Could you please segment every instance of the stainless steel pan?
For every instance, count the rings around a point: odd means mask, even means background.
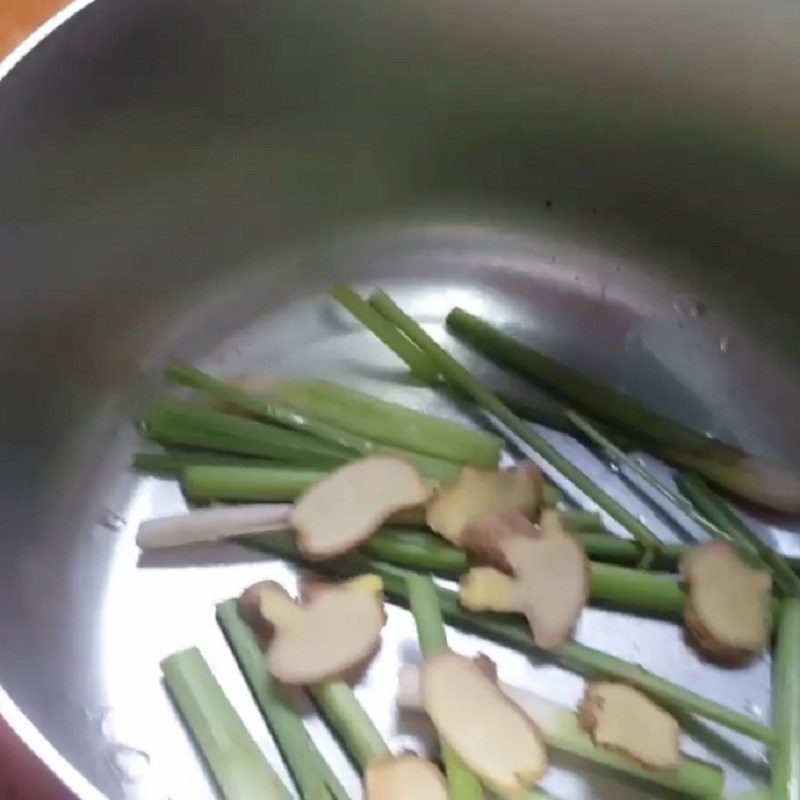
[[[456,302],[481,311],[589,373],[626,388],[661,410],[769,456],[799,463],[797,306],[800,288],[800,5],[782,0],[671,2],[552,0],[329,2],[325,0],[97,0],[52,33],[0,81],[0,527],[0,710],[83,797],[211,797],[207,782],[159,683],[158,658],[184,645],[200,644],[265,748],[274,752],[212,619],[212,605],[261,575],[292,576],[291,570],[228,546],[138,564],[133,535],[138,520],[182,505],[169,483],[133,479],[125,469],[137,439],[132,420],[158,388],[158,369],[169,354],[200,360],[224,373],[273,370],[330,375],[385,392],[401,366],[323,298],[325,286],[340,279],[389,288],[434,330]],[[735,673],[711,669],[688,652],[675,626],[591,611],[578,636],[755,715],[769,714],[768,662]],[[359,694],[394,746],[417,741],[388,701],[398,660],[413,658],[413,633],[405,613],[394,610],[383,650]],[[765,755],[749,741],[722,734],[710,751],[727,766],[732,790],[763,780]],[[492,647],[508,681],[534,681],[563,700],[578,697],[578,679]],[[564,798],[640,796],[607,776],[591,776],[565,761],[550,783]],[[423,391],[390,391],[434,410],[454,411]],[[783,550],[798,552],[796,538],[766,521]],[[602,463],[586,463],[614,491],[625,491]],[[459,635],[453,644],[472,650],[480,643]]]

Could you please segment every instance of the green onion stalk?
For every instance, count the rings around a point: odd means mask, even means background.
[[[429,576],[411,574],[407,577],[406,588],[410,608],[416,624],[421,651],[426,660],[448,650],[445,628],[439,608],[438,597],[434,583]],[[452,800],[482,800],[484,793],[479,780],[468,768],[460,757],[452,748],[442,741],[441,748],[449,789],[448,797]]]
[[[351,800],[346,791],[314,743],[297,711],[293,708],[284,690],[272,677],[266,668],[264,654],[257,637],[248,624],[240,617],[236,600],[228,600],[218,605],[216,611],[217,620],[231,648],[256,702],[267,724],[290,771],[301,800],[319,800],[323,798],[337,800]]]
[[[800,599],[792,597],[783,601],[777,638],[777,652],[775,660],[774,695],[776,743],[773,749],[771,800],[798,800],[800,796]]]
[[[469,612],[461,606],[456,592],[437,586],[441,612],[445,619],[455,626],[471,630],[515,649],[546,656],[570,670],[595,678],[600,677],[622,680],[638,688],[666,706],[681,709],[701,716],[761,741],[771,743],[775,735],[770,727],[752,718],[693,692],[619,658],[573,641],[553,651],[541,651],[535,647],[528,626],[516,616]],[[316,568],[341,576],[373,572],[382,578],[387,595],[395,601],[406,605],[408,601],[407,580],[413,573],[405,569],[359,555],[352,555],[334,561],[312,564]],[[273,534],[242,538],[248,545],[303,563],[302,559],[291,537]]]
[[[565,457],[544,437],[514,414],[500,399],[488,390],[455,359],[432,339],[418,324],[404,313],[387,295],[379,292],[372,296],[372,301],[382,313],[420,347],[436,363],[448,381],[470,395],[484,410],[493,416],[538,453],[574,485],[631,533],[642,547],[645,555],[651,558],[660,552],[661,544],[657,538],[642,522],[596,484],[577,467]]]
[[[291,794],[271,767],[228,700],[203,657],[197,648],[191,648],[170,656],[160,663],[165,683],[213,775],[224,800],[291,800]]]
[[[795,471],[754,457],[737,448],[712,438],[646,408],[633,398],[586,377],[518,341],[486,321],[459,308],[454,308],[447,317],[448,328],[458,337],[495,362],[515,371],[599,420],[606,422],[640,440],[644,447],[673,464],[699,473],[715,484],[752,501],[781,511],[800,512],[800,475]]]

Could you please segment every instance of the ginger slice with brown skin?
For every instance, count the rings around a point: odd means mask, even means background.
[[[519,611],[527,616],[537,646],[547,649],[557,648],[568,640],[589,594],[589,563],[580,540],[563,530],[557,511],[544,510],[539,528],[516,515],[495,515],[472,525],[464,539],[472,550],[493,563],[502,565],[514,577],[507,579],[490,568],[472,569],[463,580],[460,591],[461,603],[472,610]]]
[[[291,517],[291,524],[297,530],[299,550],[310,559],[328,559],[352,550],[369,538],[376,530],[396,512],[418,506],[428,500],[431,490],[413,465],[399,458],[384,456],[368,456],[340,467],[311,487],[298,499]]]
[[[432,762],[412,754],[403,754],[398,756],[372,761],[366,770],[364,784],[366,800],[448,800],[447,784],[441,772]]]
[[[376,590],[376,576],[360,576],[340,585],[316,586],[305,603],[299,603],[292,599],[283,587],[272,581],[262,582],[245,591],[239,601],[240,614],[267,643],[267,668],[279,681],[294,685],[307,685],[340,677],[351,669],[364,663],[377,649],[385,619],[382,593]]]
[[[468,526],[492,514],[515,511],[531,517],[537,513],[543,495],[543,483],[541,471],[535,464],[528,462],[510,469],[498,470],[483,470],[465,466],[456,480],[439,488],[428,504],[427,523],[430,528],[457,546],[462,546],[462,536]]]
[[[587,685],[579,714],[582,723],[597,744],[633,758],[643,766],[655,769],[675,769],[680,766],[679,737],[680,731],[677,721],[663,709],[638,690],[625,684],[610,682],[600,682]]]
[[[680,569],[689,589],[684,615],[687,630],[700,651],[712,661],[731,666],[745,664],[764,651],[769,642],[771,626],[772,581],[769,572],[748,566],[731,544],[717,541],[691,548],[681,559]]]
[[[548,764],[546,750],[539,730],[526,714],[505,696],[483,668],[468,658],[447,652],[426,661],[421,671],[420,683],[423,707],[430,717],[439,735],[480,779],[495,791],[507,796],[512,796],[537,783],[545,774]]]

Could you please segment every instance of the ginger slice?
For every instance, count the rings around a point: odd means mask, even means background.
[[[439,735],[480,779],[497,792],[512,796],[537,783],[545,774],[548,764],[547,755],[539,730],[525,714],[501,692],[496,683],[472,660],[447,651],[427,661],[422,668],[420,682],[423,705]]]
[[[682,558],[680,568],[690,590],[685,608],[684,619],[688,631],[702,653],[712,660],[732,666],[746,663],[765,650],[769,641],[772,580],[768,572],[751,567],[743,561],[733,546],[725,542],[711,542],[693,548]]]
[[[292,599],[283,587],[274,582],[266,581],[247,589],[240,599],[239,607],[244,619],[269,642],[267,652],[267,666],[271,674],[284,683],[295,685],[307,685],[339,677],[371,656],[377,648],[385,618],[382,593],[376,590],[376,576],[361,576],[338,586],[316,587],[307,601],[301,604]]]
[[[383,456],[369,456],[342,466],[311,487],[296,503],[290,522],[298,532],[298,545],[305,556],[314,559],[327,559],[344,553],[355,548],[364,541],[395,513],[403,509],[412,508],[426,502],[432,490],[412,465],[399,458]]]
[[[583,702],[580,708],[580,719],[596,744],[631,757],[643,766],[655,769],[677,769],[681,763],[679,748],[679,726],[675,719],[641,692],[625,684],[609,682],[587,684]]]
[[[366,771],[364,784],[366,800],[448,800],[447,784],[441,772],[432,762],[412,754],[403,754],[398,756],[371,761]]]
[[[472,611],[487,611],[504,613],[520,611],[521,605],[520,588],[516,579],[493,567],[473,567],[461,579],[459,590],[459,599],[462,606]]]
[[[491,514],[517,510],[528,516],[533,516],[537,511],[542,498],[543,486],[541,471],[532,462],[504,470],[483,470],[465,466],[455,481],[440,488],[428,504],[427,523],[430,528],[457,546],[461,546],[463,533],[470,524],[478,521]]]

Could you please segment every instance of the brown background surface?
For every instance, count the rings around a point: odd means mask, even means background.
[[[17,739],[7,726],[0,719],[0,800],[70,800],[71,796],[38,763],[34,756]],[[64,0],[0,0],[0,59],[6,55],[30,33],[68,3]]]

